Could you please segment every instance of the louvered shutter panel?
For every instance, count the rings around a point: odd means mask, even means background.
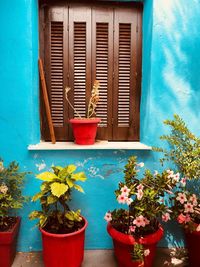
[[[114,100],[113,109],[113,116],[114,120],[113,131],[113,140],[121,140],[119,141],[128,140],[139,140],[139,134],[138,129],[139,125],[138,113],[136,101],[136,96],[138,92],[136,76],[137,72],[137,27],[137,9],[131,9],[121,8],[115,10],[115,16],[114,49],[114,56],[115,60],[114,69],[114,89],[113,96]]]
[[[81,7],[73,5],[70,5],[69,10],[69,52],[70,50],[69,59],[69,84],[72,89],[72,91],[70,95],[70,99],[74,107],[80,115],[81,117],[85,117],[90,94],[91,84],[91,7]],[[70,118],[78,117],[76,113],[71,109],[69,110]]]
[[[67,21],[65,9],[61,7],[52,7],[46,9],[46,16],[44,46],[45,55],[44,60],[46,78],[51,110],[52,119],[56,137],[56,140],[59,141],[66,140],[67,130],[66,117],[67,115],[65,106],[64,93],[64,87],[66,83],[66,68],[64,60],[66,50],[64,50],[65,42],[67,42],[65,32],[66,25],[65,20]],[[45,125],[44,130],[45,140],[50,140],[48,125]]]
[[[100,81],[100,90],[99,88],[100,95],[100,99],[96,111],[96,116],[102,119],[99,125],[98,130],[97,139],[104,140],[112,140],[112,91],[113,83],[112,85],[113,63],[113,10],[110,8],[96,8],[98,7],[92,9],[92,66],[93,74],[92,81],[96,80],[95,79]]]

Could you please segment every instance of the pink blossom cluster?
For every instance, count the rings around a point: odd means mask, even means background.
[[[120,191],[121,191],[121,193],[117,198],[118,203],[121,204],[127,204],[129,206],[133,201],[133,199],[131,198],[129,198],[129,194],[131,190],[126,186],[123,186]]]
[[[150,222],[147,218],[142,215],[140,215],[136,217],[133,221],[133,225],[130,226],[129,229],[131,232],[135,232],[137,226],[138,227],[144,227],[150,223]]]
[[[173,173],[175,172],[171,170],[167,170],[168,176],[168,178],[171,178],[174,183],[175,181],[175,183],[179,182],[180,178],[180,173]]]
[[[106,212],[106,215],[105,213],[104,219],[108,222],[110,222],[112,220],[112,216],[110,212]]]

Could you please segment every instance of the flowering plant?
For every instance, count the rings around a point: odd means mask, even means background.
[[[133,236],[137,244],[133,246],[132,259],[135,260],[144,261],[144,257],[149,254],[149,250],[145,250],[139,240],[140,238],[157,231],[160,225],[158,220],[159,218],[166,223],[170,218],[170,212],[169,207],[165,204],[167,199],[172,193],[173,188],[176,186],[179,174],[170,173],[170,170],[164,171],[160,174],[156,171],[153,175],[149,170],[145,171],[143,178],[139,179],[137,176],[140,168],[145,165],[142,163],[137,163],[137,158],[133,156],[129,158],[124,170],[125,176],[125,181],[119,183],[119,187],[115,192],[116,198],[119,204],[127,205],[125,209],[122,208],[107,212],[104,218],[108,222],[117,230],[123,233],[128,234]]]
[[[12,162],[8,165],[7,169],[4,165],[2,160],[0,158],[0,231],[6,231],[10,229],[15,223],[16,221],[16,217],[12,217],[11,215],[13,211],[17,209],[22,208],[23,204],[23,203],[26,199],[27,198],[22,195],[22,189],[24,181],[25,176],[28,172],[19,172],[19,166],[16,162]]]
[[[187,190],[187,180],[186,178],[182,178],[179,184],[177,184],[177,189],[174,194],[171,198],[172,202],[172,206],[173,218],[175,218],[178,222],[180,224],[186,229],[189,231],[200,231],[200,201],[197,195]]]

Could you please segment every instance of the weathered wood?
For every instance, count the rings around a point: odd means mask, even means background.
[[[47,118],[48,124],[49,127],[51,140],[54,145],[56,142],[54,130],[51,114],[51,112],[49,102],[47,91],[46,83],[44,73],[43,64],[41,59],[39,58],[38,62],[39,66],[39,70],[42,88],[42,93],[44,101]]]

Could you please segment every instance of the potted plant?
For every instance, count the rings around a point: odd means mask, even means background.
[[[160,175],[157,171],[153,174],[148,170],[145,171],[143,178],[139,179],[138,176],[139,168],[143,166],[143,163],[137,163],[137,158],[133,156],[129,158],[124,170],[125,176],[125,181],[119,183],[119,187],[115,192],[118,203],[127,205],[125,209],[120,208],[106,213],[105,218],[108,223],[107,230],[113,239],[114,249],[118,264],[119,267],[135,267],[142,266],[149,267],[153,265],[153,262],[155,253],[156,245],[163,235],[163,229],[158,219],[160,218],[165,222],[170,219],[170,211],[164,200],[170,194],[172,189],[176,186],[176,179],[170,179],[168,171],[163,171]]]
[[[74,111],[77,116],[77,118],[70,119],[70,123],[72,124],[73,132],[75,140],[75,143],[81,145],[89,145],[94,144],[97,131],[97,126],[100,121],[100,119],[95,117],[96,113],[95,112],[97,104],[99,100],[99,89],[100,85],[99,81],[95,80],[94,83],[92,90],[91,96],[89,102],[87,111],[86,118],[82,118],[75,108],[73,106],[70,101],[68,97],[68,93],[71,89],[70,87],[66,87],[65,89],[65,93],[66,99],[70,106]]]
[[[20,224],[20,217],[15,215],[15,210],[22,208],[23,203],[26,199],[22,194],[22,189],[26,172],[19,172],[19,165],[14,161],[9,164],[8,167],[5,167],[2,160],[0,160],[0,267],[10,267],[14,260],[16,252],[17,237],[18,235]]]
[[[80,210],[71,210],[67,203],[71,200],[71,195],[73,188],[83,193],[83,190],[81,186],[76,183],[79,181],[83,182],[87,179],[83,172],[76,172],[76,165],[69,165],[64,167],[58,166],[53,166],[52,168],[53,172],[42,172],[35,177],[43,181],[39,192],[33,196],[32,201],[36,201],[39,200],[41,205],[41,210],[32,212],[29,216],[30,219],[40,219],[38,224],[42,235],[43,251],[43,258],[46,267],[53,267],[57,266],[62,267],[80,267],[83,260],[84,250],[84,240],[85,230],[88,224],[86,219],[80,214]]]
[[[200,237],[199,226],[200,222],[199,197],[200,188],[199,184],[200,172],[200,138],[195,136],[189,129],[181,117],[175,114],[173,120],[165,120],[164,124],[170,126],[170,134],[161,136],[161,140],[167,141],[169,145],[169,149],[158,148],[154,148],[154,151],[162,152],[164,156],[160,159],[162,164],[167,161],[172,161],[178,169],[183,178],[183,182],[185,185],[184,189],[179,188],[172,199],[172,203],[174,212],[174,216],[183,227],[185,234],[186,240],[186,244],[188,251],[190,266],[199,266],[200,259],[200,255],[197,248],[199,247],[200,241]]]

